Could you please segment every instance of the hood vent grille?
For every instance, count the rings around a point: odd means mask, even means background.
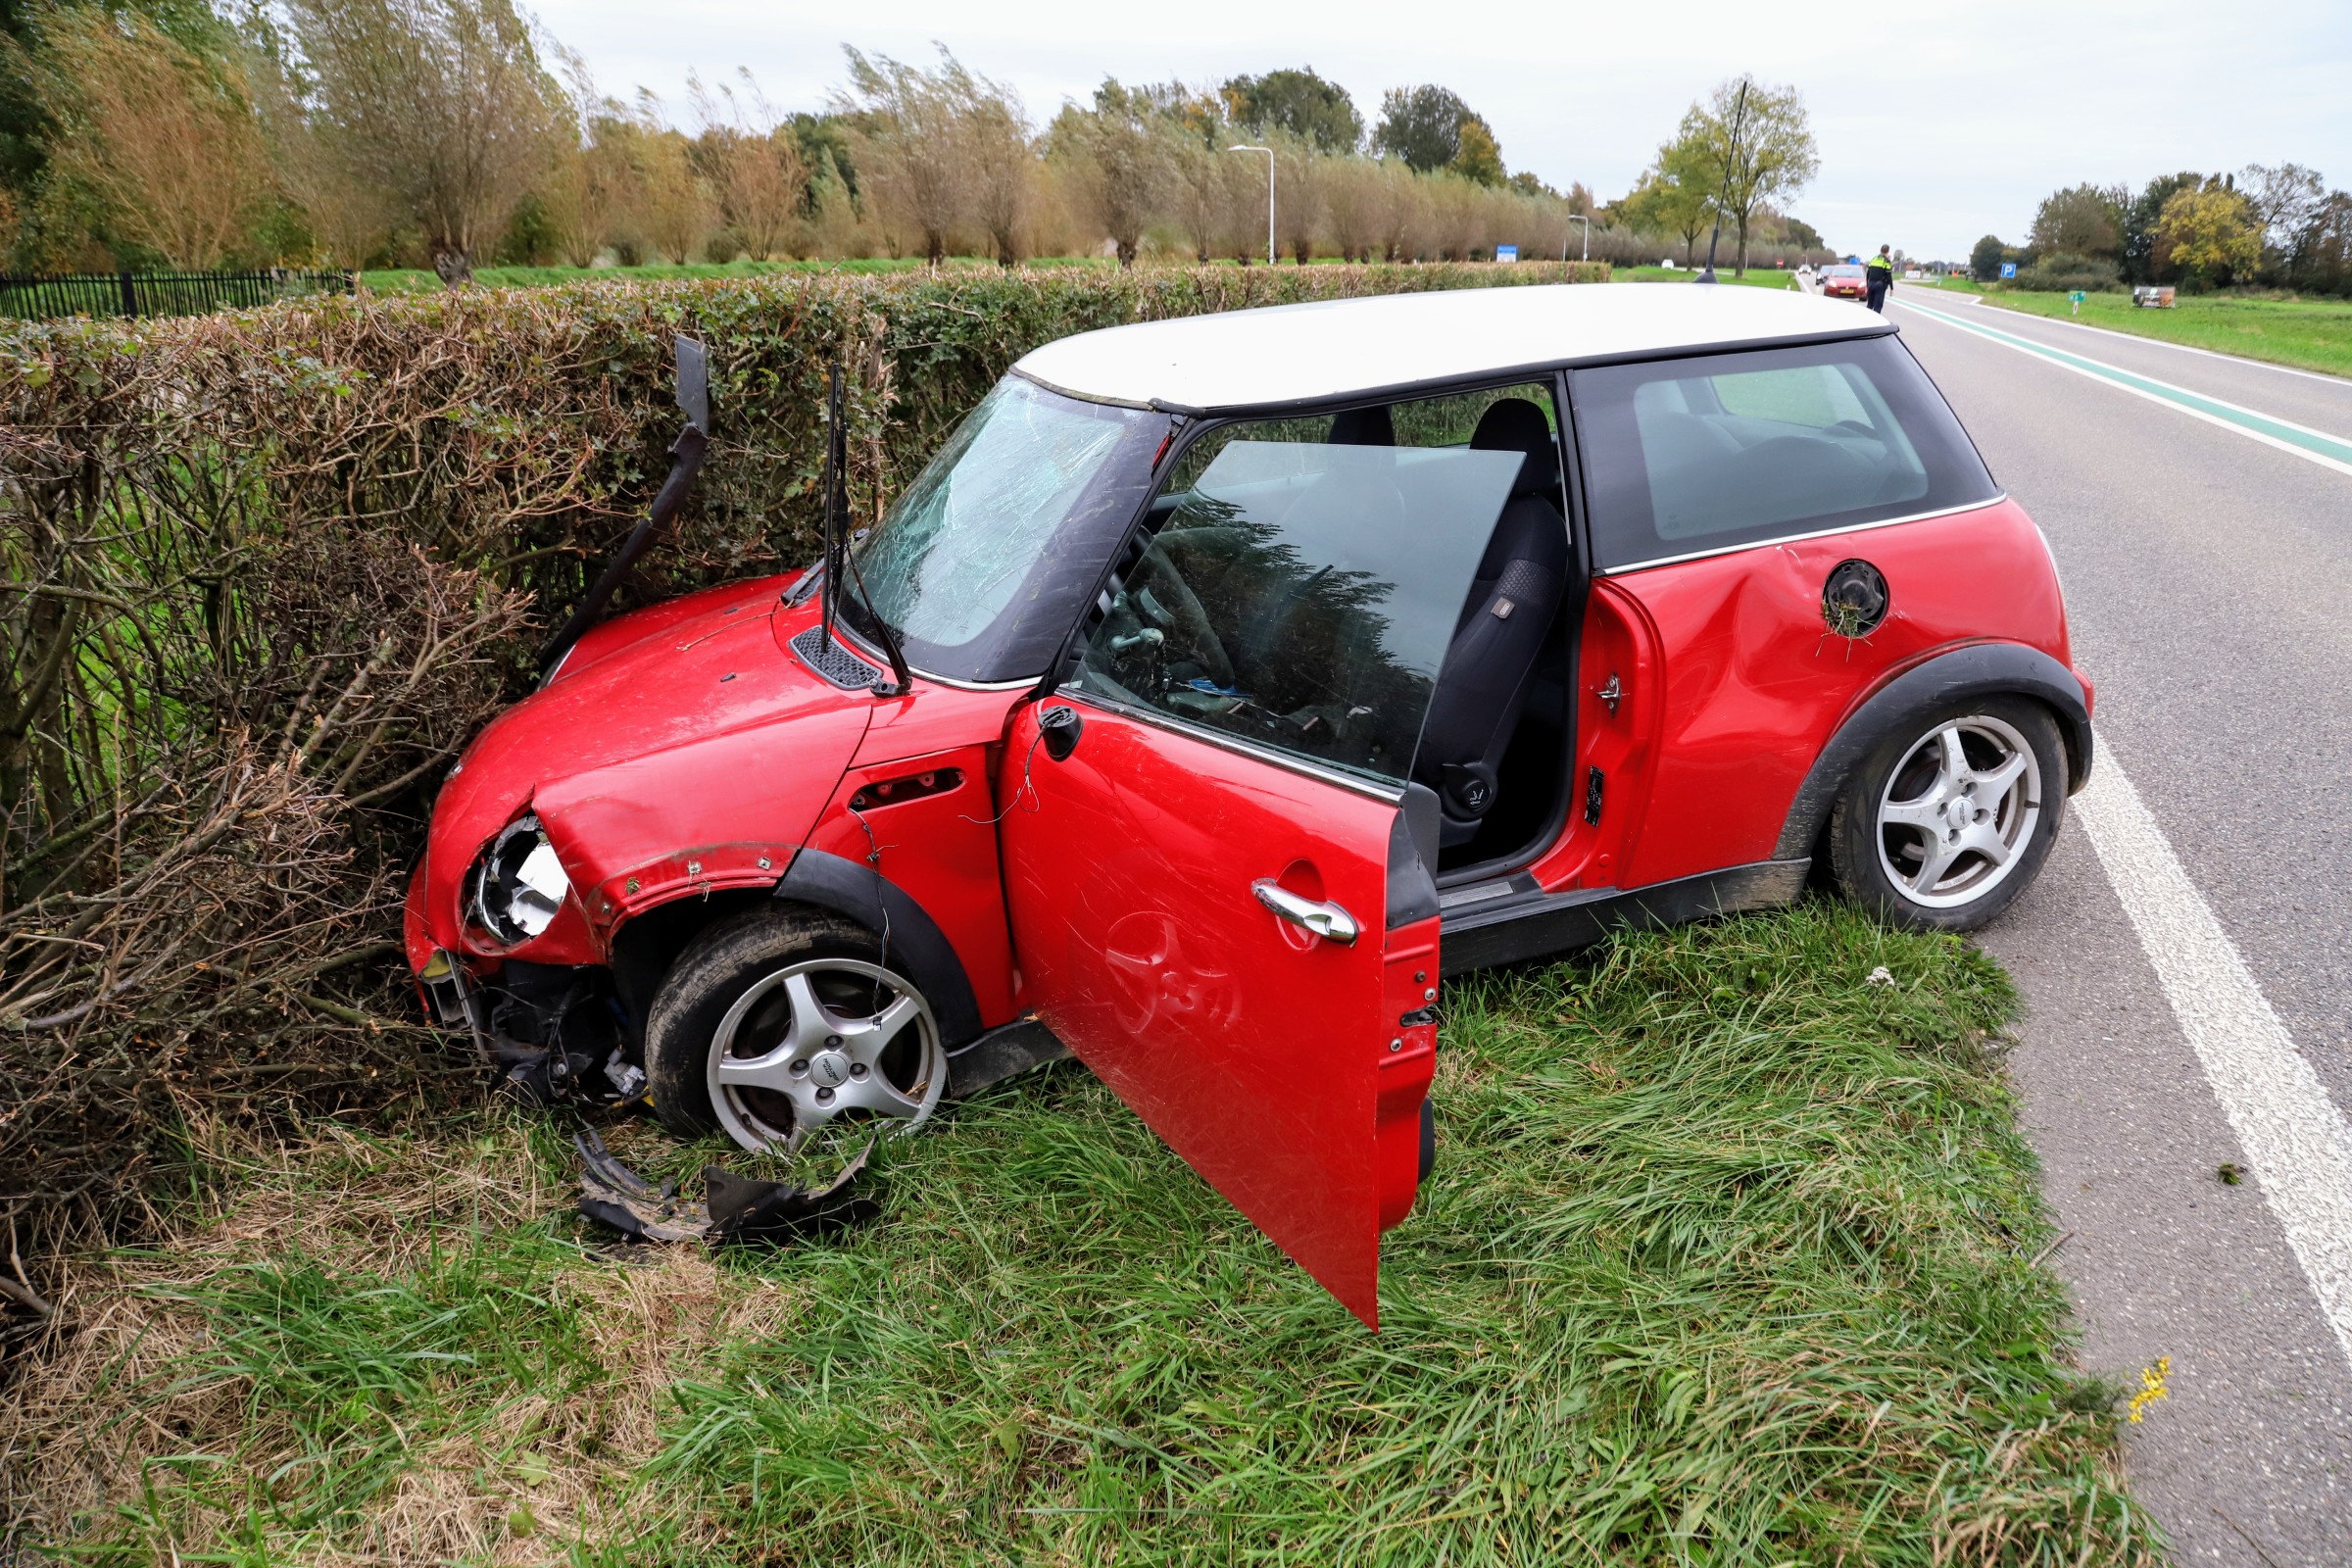
[[[883,680],[883,672],[825,636],[821,627],[812,626],[791,639],[789,646],[818,676],[846,691],[869,691]]]

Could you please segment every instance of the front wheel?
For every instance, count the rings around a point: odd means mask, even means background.
[[[646,1034],[646,1062],[654,1107],[665,1126],[684,1137],[721,1129],[739,1146],[755,1152],[796,1152],[817,1130],[837,1120],[898,1121],[907,1130],[929,1118],[947,1082],[947,1060],[937,1021],[916,986],[893,968],[882,943],[862,927],[810,909],[759,909],[719,922],[693,942],[670,968],[650,1005]]]
[[[2006,907],[2035,877],[2059,827],[2069,783],[2066,757],[2055,722],[2045,709],[2025,699],[1985,698],[1959,704],[1891,737],[1869,756],[1851,778],[1833,810],[1828,833],[1832,872],[1844,894],[1893,924],[1928,930],[1964,931],[1980,928]]]

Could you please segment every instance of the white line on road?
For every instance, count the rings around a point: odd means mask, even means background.
[[[2136,333],[2126,332],[2068,318],[2046,317],[2031,312],[2010,310],[1990,304],[1984,295],[1967,296],[1974,306],[1988,311],[2005,319],[2033,321],[2089,331],[2135,344],[2143,344],[2223,361],[2230,364],[2328,383],[2340,388],[2352,387],[2352,379],[2324,372],[2317,372]]]
[[[2304,443],[2313,441],[2342,450],[2352,450],[2352,440],[2167,382],[1924,306],[1903,302],[1903,308],[2018,352],[2352,477],[2352,464]],[[2284,438],[2257,425],[2292,432],[2302,439]]]
[[[2352,1359],[2352,1134],[2216,917],[2110,750],[2103,749],[2088,782],[2072,802],[2250,1165],[2254,1179],[2281,1228],[2347,1357]]]

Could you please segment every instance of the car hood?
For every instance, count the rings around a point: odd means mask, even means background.
[[[815,675],[781,643],[814,612],[781,610],[772,581],[652,608],[598,628],[547,686],[500,715],[468,747],[435,803],[426,865],[422,912],[445,946],[460,938],[462,884],[484,844],[527,808],[539,817],[571,881],[573,897],[590,932],[603,934],[633,912],[682,893],[775,880],[805,838],[858,748],[875,705],[867,693],[843,691]],[[564,937],[562,920],[543,937],[511,951],[520,955]],[[463,936],[475,952],[501,952],[477,929]]]

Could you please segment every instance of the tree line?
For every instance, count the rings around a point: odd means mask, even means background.
[[[2252,287],[2352,295],[2352,194],[2328,187],[2322,173],[2294,163],[2217,173],[2182,172],[2154,177],[2136,192],[2126,185],[2080,184],[2053,192],[2038,205],[2025,244],[2013,247],[1990,233],[1980,239],[1971,253],[1970,269],[1981,281],[1996,279],[2004,263],[2017,266],[2016,284],[2031,289],[2098,291],[2130,284],[2174,284],[2195,290]]]
[[[429,266],[454,286],[490,262],[533,265],[980,255],[1009,266],[1032,256],[1099,254],[1249,263],[1267,259],[1267,177],[1275,183],[1276,254],[1391,261],[1489,259],[1507,244],[1523,254],[1649,261],[1720,224],[1738,267],[1760,245],[1776,263],[1826,257],[1819,234],[1782,211],[1816,171],[1813,142],[1797,92],[1738,77],[1692,105],[1634,190],[1612,204],[1508,167],[1490,122],[1442,84],[1392,87],[1369,125],[1347,90],[1304,66],[1197,84],[1104,82],[1040,123],[1010,86],[969,69],[945,50],[927,66],[844,47],[845,78],[819,109],[778,112],[747,71],[720,82],[690,76],[684,105],[605,93],[575,57],[509,0],[272,0],[230,16],[204,0],[52,0],[28,10],[0,6],[0,252],[19,270],[249,265]]]

